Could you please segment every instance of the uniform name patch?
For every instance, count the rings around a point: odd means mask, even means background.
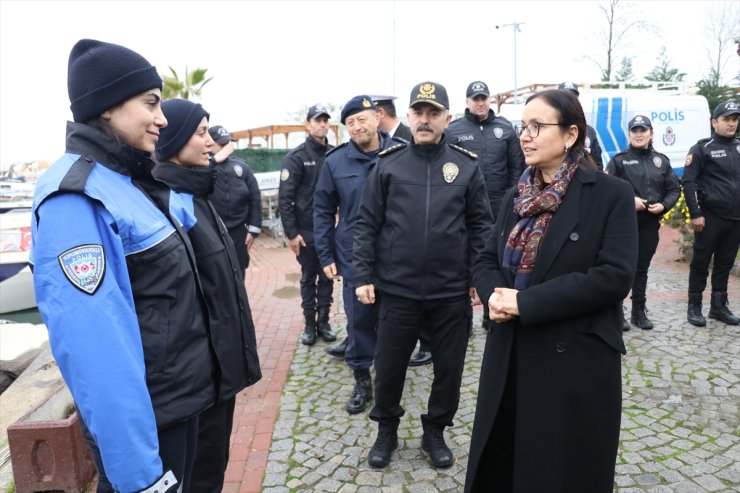
[[[102,245],[88,244],[90,245],[80,245],[64,252],[58,256],[59,263],[67,279],[77,288],[87,294],[93,295],[96,292],[102,281],[105,270],[105,255]]]

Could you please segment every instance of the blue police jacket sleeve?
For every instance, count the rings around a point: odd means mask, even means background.
[[[339,201],[338,195],[329,164],[329,159],[327,159],[322,168],[316,188],[314,198],[314,240],[318,258],[322,268],[334,263],[334,240],[335,218]]]
[[[32,260],[34,267],[34,284],[38,306],[48,329],[51,349],[77,407],[100,449],[105,471],[116,491],[129,492],[142,490],[163,476],[155,417],[147,387],[141,337],[123,248],[112,217],[102,206],[82,195],[64,194],[48,198],[35,212],[32,229]],[[95,260],[97,265],[75,263],[73,254],[87,250],[88,260]],[[78,267],[92,270],[92,278],[76,274]]]

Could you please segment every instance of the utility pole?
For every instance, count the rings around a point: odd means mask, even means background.
[[[495,28],[498,29],[508,27],[512,27],[513,32],[514,36],[513,42],[514,52],[514,103],[518,103],[518,94],[517,71],[517,46],[516,42],[517,36],[516,37],[517,32],[521,32],[519,26],[523,25],[523,22],[515,22],[501,25],[496,25]]]

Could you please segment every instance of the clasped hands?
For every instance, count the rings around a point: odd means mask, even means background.
[[[500,323],[507,322],[519,316],[519,310],[517,302],[517,296],[518,290],[506,288],[496,288],[488,300],[489,317],[493,322]]]

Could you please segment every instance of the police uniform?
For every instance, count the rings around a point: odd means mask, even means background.
[[[378,343],[375,362],[376,376],[376,401],[369,418],[379,423],[379,432],[395,433],[404,410],[400,403],[408,362],[422,327],[428,330],[431,341],[435,376],[430,394],[427,413],[421,417],[425,432],[441,432],[451,424],[459,403],[459,393],[472,313],[469,291],[472,284],[470,269],[473,257],[483,249],[485,236],[493,225],[483,176],[472,153],[449,143],[444,135],[438,143],[422,145],[402,143],[381,152],[380,161],[371,173],[364,190],[354,234],[354,277],[356,286],[373,284],[379,295]],[[441,98],[442,85],[424,82],[434,87],[419,93],[437,95],[436,102],[447,106],[446,96]],[[412,105],[431,100],[412,97]]]
[[[372,307],[359,302],[354,294],[355,286],[352,266],[353,244],[353,235],[361,193],[368,175],[378,160],[377,152],[365,153],[351,140],[338,146],[327,154],[319,178],[314,198],[314,238],[318,257],[322,268],[335,264],[339,275],[343,277],[343,298],[347,321],[348,344],[345,353],[345,359],[349,367],[354,370],[368,370],[373,363],[376,337],[375,331],[376,317]],[[380,145],[379,151],[391,146],[394,142],[387,134],[379,132]],[[360,97],[360,105],[365,100],[369,101],[366,109],[372,108],[369,97]],[[349,102],[343,109],[343,114],[348,110]],[[356,103],[356,97],[349,103]],[[338,223],[335,219],[338,210]]]
[[[249,253],[245,243],[248,233],[255,237],[260,234],[262,223],[262,202],[260,190],[255,176],[248,164],[241,159],[232,155],[219,165],[212,157],[210,166],[216,168],[216,179],[213,193],[208,197],[229,231],[242,271],[249,266]],[[223,126],[214,126],[209,129],[209,133],[217,144],[224,145],[229,143],[230,135]]]
[[[740,243],[740,141],[735,136],[727,137],[719,135],[713,131],[711,138],[699,140],[689,151],[685,163],[682,180],[684,194],[691,218],[705,217],[705,226],[703,230],[695,233],[688,289],[690,311],[694,307],[698,315],[695,325],[701,325],[701,298],[706,285],[710,260],[714,257],[711,282],[712,292],[710,318],[719,318],[712,315],[727,313],[719,319],[737,325],[737,318],[727,310],[727,286],[730,271],[734,263]],[[738,106],[734,101],[726,101],[715,108],[712,119],[740,113]]]
[[[487,117],[483,120],[466,109],[463,117],[451,122],[445,133],[449,142],[465,148],[478,156],[478,162],[483,172],[492,213],[495,220],[499,212],[502,199],[507,190],[516,185],[525,167],[524,157],[518,139],[515,134],[511,122],[503,116],[497,116],[490,108]],[[466,93],[466,97],[474,97],[478,95],[490,95],[488,88],[483,82],[477,81],[470,84]]]
[[[333,283],[325,274],[319,262],[315,247],[313,230],[314,194],[320,172],[323,166],[326,153],[335,147],[327,143],[321,144],[309,135],[306,141],[290,152],[283,158],[279,189],[279,210],[284,231],[289,240],[301,235],[306,246],[301,246],[297,259],[301,266],[301,288],[302,308],[306,317],[307,329],[311,331],[309,342],[315,343],[316,313],[318,309],[323,334],[324,327],[331,331],[328,322],[330,307],[332,303]],[[323,115],[329,116],[325,109],[319,105],[309,108],[308,120]],[[323,337],[327,341],[336,339],[332,332],[331,337]]]
[[[632,320],[636,324],[640,313],[644,317],[648,271],[649,265],[658,245],[660,221],[664,213],[670,210],[678,200],[680,189],[677,177],[673,171],[668,157],[654,150],[651,145],[648,149],[631,147],[615,155],[610,161],[605,172],[609,174],[624,179],[632,185],[636,197],[642,197],[649,204],[661,203],[665,211],[660,214],[654,214],[645,210],[637,212],[638,234],[638,259],[635,278],[632,287]],[[650,120],[645,116],[637,115],[628,124],[629,129],[640,127],[647,129],[652,128]],[[652,324],[645,324],[645,328],[652,328]]]

